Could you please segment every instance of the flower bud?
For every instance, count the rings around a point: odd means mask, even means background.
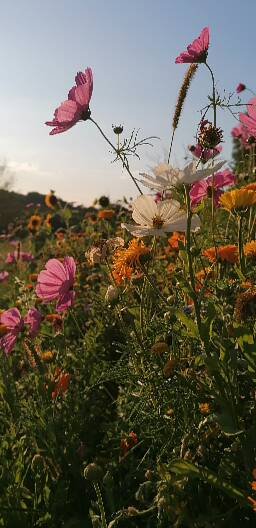
[[[84,477],[88,480],[92,482],[99,482],[103,477],[103,470],[100,466],[95,463],[91,463],[87,465],[84,470]]]
[[[118,298],[119,294],[119,291],[117,287],[111,285],[109,286],[108,287],[105,296],[105,300],[107,303],[111,303]]]

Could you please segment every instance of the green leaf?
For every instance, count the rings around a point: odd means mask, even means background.
[[[199,339],[199,333],[198,328],[195,322],[184,313],[184,312],[177,310],[176,312],[175,310],[175,315],[186,327],[189,332],[189,335],[198,339]]]
[[[179,476],[186,476],[192,478],[197,478],[219,489],[234,499],[243,502],[249,506],[246,499],[247,495],[244,491],[238,488],[232,484],[221,479],[213,472],[205,468],[200,467],[196,466],[192,463],[184,460],[179,459],[175,459],[168,466],[169,470]]]

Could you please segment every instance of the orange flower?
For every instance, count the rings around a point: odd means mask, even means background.
[[[251,484],[251,489],[254,491],[256,491],[256,481],[252,481]]]
[[[256,502],[252,497],[248,496],[247,499],[254,512],[256,512]]]
[[[52,399],[54,400],[60,395],[64,395],[68,389],[70,382],[71,376],[70,374],[60,370],[61,369],[57,369],[55,375],[55,387],[52,393]]]
[[[251,258],[256,258],[256,240],[249,242],[245,244],[244,249],[244,253],[246,257]]]
[[[237,246],[233,245],[227,245],[225,246],[221,246],[216,248],[214,247],[208,249],[203,251],[203,256],[205,256],[210,262],[215,263],[218,261],[231,263],[232,264],[237,263],[239,258],[238,254],[238,250]]]
[[[168,243],[169,243],[171,248],[176,251],[179,251],[179,242],[183,242],[182,243],[184,246],[186,241],[185,235],[179,232],[174,232],[172,236],[168,239]]]
[[[54,209],[56,207],[57,203],[57,199],[54,193],[54,191],[50,191],[50,193],[49,194],[45,196],[45,202],[46,206],[52,209]]]
[[[115,211],[110,209],[106,209],[98,212],[98,218],[102,220],[107,220],[112,219],[115,214]]]
[[[33,233],[37,232],[39,229],[41,225],[42,221],[41,217],[38,215],[32,215],[29,220],[28,227],[29,230]]]
[[[256,191],[256,182],[252,182],[254,183],[251,183],[245,186],[244,189],[255,191]]]
[[[199,409],[201,413],[201,414],[206,415],[210,414],[211,410],[210,405],[209,403],[203,403],[199,404]]]
[[[118,285],[127,279],[131,279],[132,275],[136,270],[136,268],[140,268],[142,259],[149,255],[150,249],[145,246],[143,242],[136,239],[132,239],[129,243],[128,248],[122,248],[117,250],[114,255],[113,264],[113,275]]]

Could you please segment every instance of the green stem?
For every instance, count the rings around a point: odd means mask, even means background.
[[[244,217],[240,216],[238,218],[238,240],[239,258],[240,268],[243,274],[245,273],[244,252],[243,251],[243,230],[242,232],[243,224],[243,218]]]
[[[191,251],[191,229],[192,213],[190,205],[190,201],[189,186],[184,184],[185,192],[185,197],[187,209],[187,222],[186,243],[186,247],[188,259],[189,275],[190,279],[190,283],[193,293],[193,298],[194,304],[197,323],[198,328],[200,336],[201,336],[201,319],[200,308],[197,297],[196,293],[195,284],[195,280],[193,267],[193,263]],[[202,337],[201,337],[202,341],[203,341]]]
[[[103,502],[102,497],[98,483],[94,482],[93,484],[97,496],[97,500],[100,511],[101,517],[101,528],[107,528],[107,525],[105,513],[104,506]]]
[[[131,178],[134,184],[136,185],[137,189],[141,195],[143,194],[136,180],[132,174],[130,170],[129,165],[127,159],[120,154],[120,150],[116,148],[108,138],[96,121],[94,121],[90,116],[89,120],[96,126],[103,137],[111,147],[117,156],[121,161],[123,165],[123,166],[126,170]]]

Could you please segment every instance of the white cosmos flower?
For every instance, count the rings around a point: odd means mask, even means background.
[[[202,169],[197,169],[198,161],[192,161],[181,170],[164,163],[160,164],[153,169],[154,177],[146,173],[139,173],[144,178],[139,181],[146,187],[157,192],[165,191],[175,186],[183,184],[192,184],[207,177],[220,170],[226,162],[224,160],[217,163],[212,162]]]
[[[137,225],[131,224],[122,224],[121,226],[130,232],[134,237],[142,237],[150,235],[155,236],[162,236],[170,232],[178,231],[185,232],[187,228],[187,217],[185,211],[181,209],[179,202],[173,199],[169,200],[163,200],[162,202],[156,203],[152,196],[146,195],[140,195],[135,201],[133,205],[133,210],[132,217]],[[197,230],[200,226],[200,220],[198,216],[194,214],[191,225],[193,230]]]

